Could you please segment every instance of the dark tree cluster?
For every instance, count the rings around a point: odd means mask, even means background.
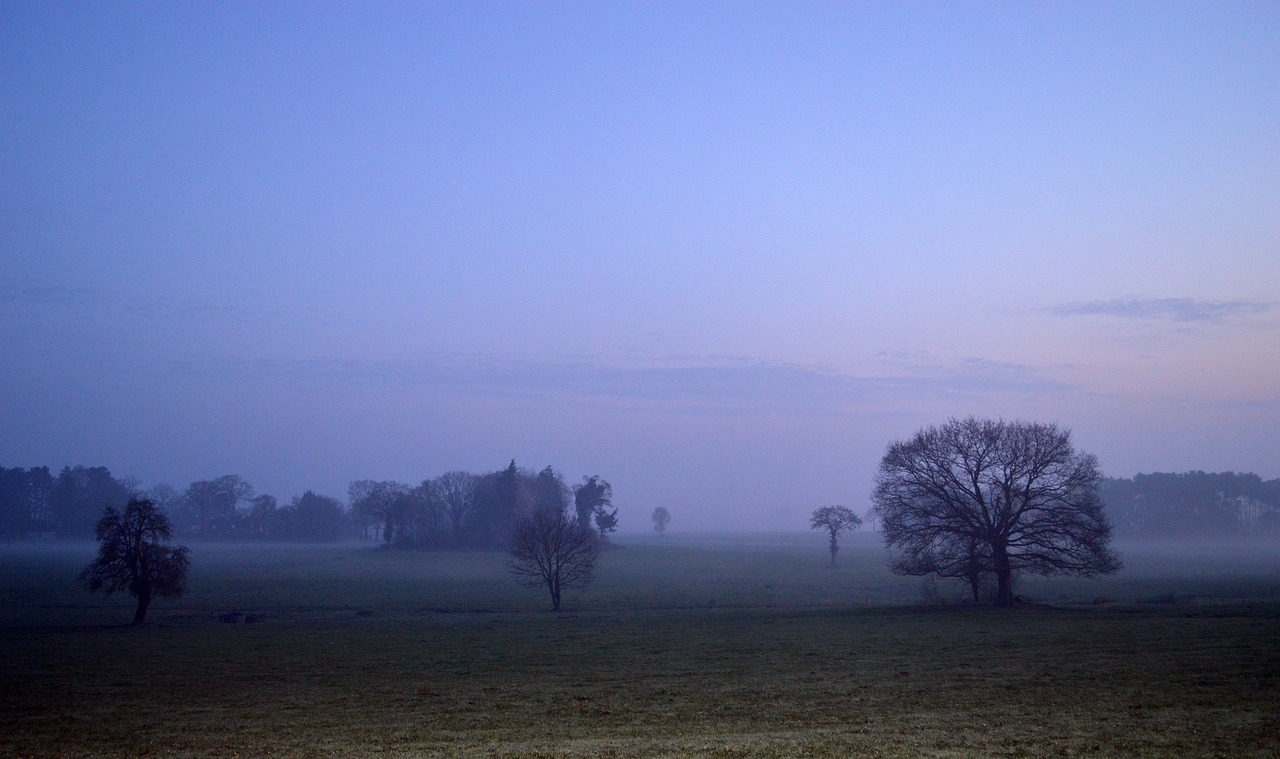
[[[1264,538],[1272,539],[1280,537],[1280,479],[1265,481],[1255,474],[1193,472],[1139,474],[1131,479],[1105,479],[1101,487],[1101,494],[1119,537],[1127,540],[1164,540]]]
[[[1012,584],[1015,572],[1093,576],[1118,570],[1120,562],[1110,549],[1111,528],[1098,493],[1101,478],[1096,457],[1073,450],[1069,432],[1050,424],[982,420],[970,418],[920,430],[912,439],[889,445],[878,470],[873,501],[895,572],[912,575],[932,574],[967,579],[977,601],[983,576],[994,576],[997,586],[995,602],[1009,606],[1014,600]]]
[[[172,521],[175,533],[190,540],[331,542],[360,538],[362,527],[340,500],[308,491],[282,505],[270,494],[257,494],[254,487],[240,475],[229,474],[213,479],[193,482],[181,493],[166,485],[158,485],[145,494],[157,503]]]
[[[464,547],[505,548],[518,520],[536,505],[566,507],[571,501],[581,523],[588,525],[605,540],[617,527],[617,510],[612,507],[612,486],[595,475],[570,488],[551,466],[535,473],[517,467],[513,461],[506,469],[485,474],[451,471],[413,485],[392,481],[359,480],[350,484],[347,501],[307,491],[283,504],[270,494],[258,494],[249,482],[235,473],[191,483],[181,492],[164,483],[145,490],[135,480],[114,478],[106,467],[65,467],[55,478],[47,468],[0,468],[0,540],[45,536],[72,539],[90,539],[105,507],[120,509],[132,498],[145,498],[164,514],[175,536],[194,541],[308,541],[375,540],[394,547],[417,548]]]
[[[11,540],[31,537],[88,538],[93,535],[95,526],[105,507],[121,508],[128,502],[133,483],[115,479],[105,467],[63,467],[55,478],[47,467],[21,468],[0,468],[0,537]]]
[[[393,481],[360,480],[350,484],[349,501],[352,513],[361,517],[365,534],[390,546],[406,548],[506,548],[521,519],[538,511],[567,513],[571,497],[577,522],[604,541],[618,526],[617,510],[612,507],[612,489],[609,483],[594,475],[569,488],[562,475],[548,465],[537,473],[521,468],[513,461],[504,469],[482,475],[453,470],[413,486]]]

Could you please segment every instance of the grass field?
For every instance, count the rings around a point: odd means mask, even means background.
[[[595,585],[566,595],[566,613],[547,613],[545,596],[514,584],[500,554],[383,552],[355,546],[195,546],[189,596],[158,603],[147,628],[131,628],[129,600],[89,596],[72,583],[94,547],[0,547],[0,756],[1280,756],[1280,560],[1273,549],[1125,549],[1125,572],[1104,581],[1024,579],[1017,590],[1034,602],[1013,611],[921,602],[962,598],[963,588],[888,575],[875,543],[851,540],[833,571],[816,535],[638,539],[605,555]],[[211,615],[233,609],[248,612],[254,624],[216,625]]]

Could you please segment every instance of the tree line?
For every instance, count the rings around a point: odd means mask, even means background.
[[[1192,472],[1139,474],[1131,479],[1111,478],[1103,480],[1100,490],[1118,538],[1129,540],[1207,538],[1280,537],[1280,479],[1264,481],[1257,474]]]
[[[350,484],[348,495],[351,512],[360,517],[365,536],[395,547],[414,548],[462,547],[471,548],[506,548],[519,521],[530,513],[541,512],[568,513],[570,504],[579,524],[605,539],[618,528],[618,512],[612,505],[612,486],[597,475],[587,476],[570,488],[562,475],[549,465],[536,473],[517,466],[513,459],[505,469],[485,474],[451,471],[412,486],[392,481],[359,480]]]
[[[258,494],[245,478],[232,474],[191,483],[182,492],[165,483],[144,489],[135,478],[115,478],[106,467],[65,466],[55,477],[47,467],[0,468],[0,539],[44,538],[91,539],[106,507],[122,510],[131,499],[147,499],[165,515],[176,537],[189,540],[231,540],[327,542],[356,539],[375,540],[395,548],[505,548],[519,519],[537,508],[572,509],[580,521],[606,540],[619,524],[610,484],[595,474],[570,487],[561,474],[549,466],[535,472],[517,466],[514,460],[504,469],[487,473],[449,471],[414,485],[393,481],[358,480],[349,485],[346,502],[308,490],[283,505],[271,494]]]

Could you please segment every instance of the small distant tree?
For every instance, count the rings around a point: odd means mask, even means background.
[[[811,517],[811,529],[826,529],[830,536],[829,548],[831,559],[831,566],[835,566],[836,555],[839,549],[838,542],[838,534],[847,529],[855,529],[862,524],[862,519],[850,509],[839,505],[819,507],[813,513]]]
[[[190,565],[189,550],[184,546],[171,546],[164,544],[173,536],[169,520],[150,499],[133,497],[120,511],[108,506],[96,526],[96,536],[100,544],[97,559],[80,573],[80,581],[91,593],[103,589],[107,595],[124,588],[138,600],[133,624],[143,624],[153,596],[171,598],[180,597],[185,590],[186,575]]]
[[[560,611],[562,590],[566,588],[585,586],[593,577],[600,550],[599,537],[589,526],[581,524],[576,516],[571,517],[562,509],[539,508],[519,519],[512,534],[510,548],[510,568],[520,581],[528,587],[545,586],[550,593],[553,611]]]
[[[668,525],[671,520],[671,516],[668,510],[664,507],[659,506],[655,508],[652,515],[653,528],[658,534],[663,534]]]

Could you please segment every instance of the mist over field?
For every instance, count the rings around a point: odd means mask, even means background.
[[[0,545],[0,675],[8,685],[0,699],[0,752],[22,756],[124,755],[436,756],[996,755],[1062,751],[1085,755],[1265,755],[1274,748],[1280,692],[1280,566],[1272,546],[1120,545],[1127,567],[1105,580],[1020,578],[1024,605],[1011,611],[971,605],[963,581],[894,576],[886,570],[884,548],[869,534],[848,535],[835,570],[828,565],[823,535],[747,535],[630,537],[603,555],[596,582],[571,594],[562,613],[548,612],[545,594],[514,583],[500,552],[381,551],[364,545],[199,544],[194,548],[188,594],[157,605],[146,627],[121,626],[131,618],[130,599],[89,597],[70,581],[95,548],[85,543]]]

